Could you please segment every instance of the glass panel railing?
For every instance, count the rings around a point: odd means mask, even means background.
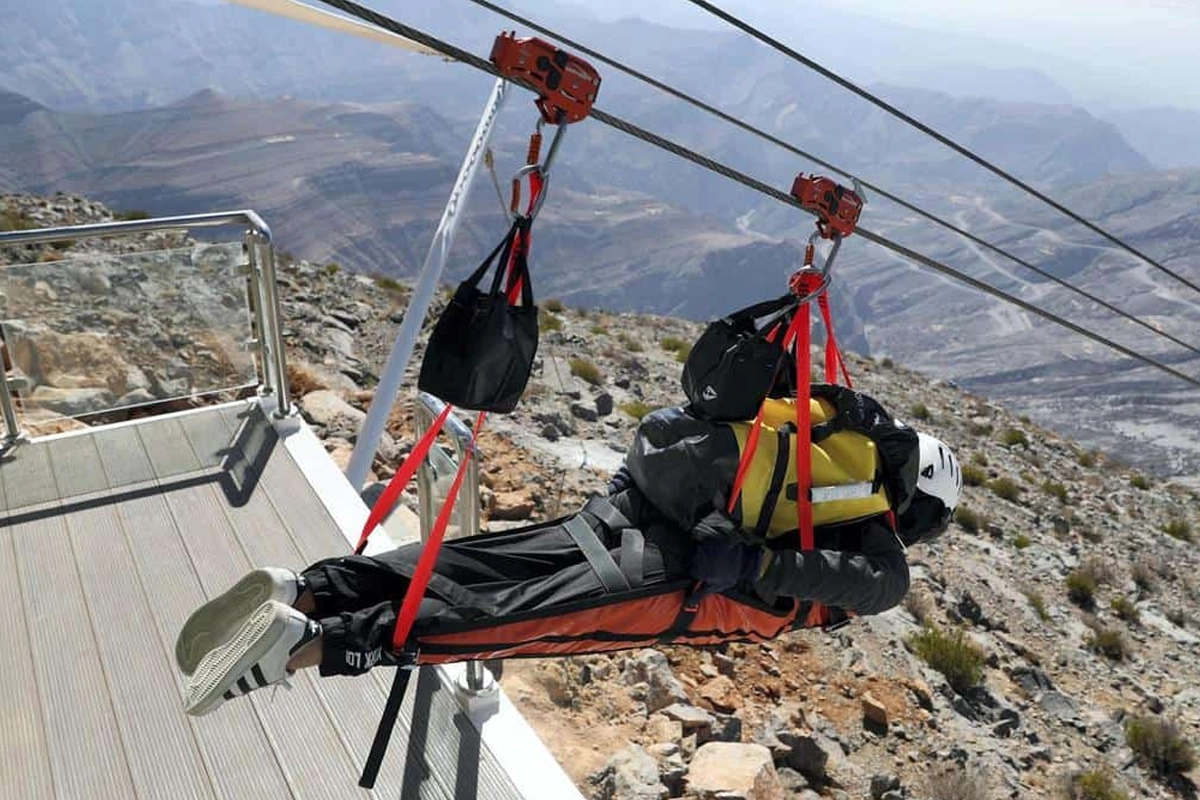
[[[118,255],[103,253],[48,262],[12,265],[0,269],[0,324],[11,363],[10,388],[18,395],[21,426],[37,436],[40,426],[61,419],[105,420],[113,411],[177,400],[235,396],[260,383],[252,330],[247,296],[246,259],[241,241],[227,244],[199,244],[166,250]]]

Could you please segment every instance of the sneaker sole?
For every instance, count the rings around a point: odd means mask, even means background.
[[[187,620],[177,639],[175,653],[178,666],[185,675],[192,675],[207,653],[225,644],[238,630],[247,617],[268,600],[273,599],[276,584],[268,572],[255,570],[245,576],[226,592],[197,609]]]
[[[225,701],[223,695],[237,684],[238,678],[244,675],[267,654],[286,630],[288,620],[277,612],[274,604],[267,602],[260,605],[226,644],[209,652],[200,662],[188,687],[188,696],[185,702],[185,711],[192,716],[201,716],[215,709]]]

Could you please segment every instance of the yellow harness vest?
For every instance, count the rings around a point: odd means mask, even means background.
[[[794,399],[767,399],[759,441],[746,473],[738,505],[743,527],[771,538],[797,528],[797,486],[794,432],[796,417]],[[845,523],[885,513],[890,509],[890,502],[879,478],[880,460],[875,443],[865,435],[850,431],[840,431],[811,446],[814,526]],[[812,399],[810,403],[812,425],[828,421],[835,410],[827,401]],[[744,452],[753,422],[729,423],[737,439],[739,454]],[[760,520],[765,508],[770,508],[768,527],[761,531]]]

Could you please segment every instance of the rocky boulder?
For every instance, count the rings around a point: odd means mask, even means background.
[[[710,742],[699,747],[690,765],[687,777],[687,790],[701,800],[784,800],[784,791],[775,769],[770,751],[762,745],[724,742]]]

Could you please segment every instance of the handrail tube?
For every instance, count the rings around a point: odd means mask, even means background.
[[[480,531],[479,490],[479,460],[477,452],[468,465],[459,496],[459,537],[474,535]],[[432,527],[435,515],[432,511],[432,495],[433,481],[427,461],[422,463],[418,472],[418,490],[425,490],[420,496],[422,513],[420,517],[422,538],[426,538]],[[443,430],[451,437],[457,458],[455,466],[459,464],[473,444],[473,430],[453,413],[447,417]],[[422,436],[436,418],[440,416],[446,405],[440,398],[425,392],[419,392],[417,407],[417,437]]]
[[[47,243],[84,238],[109,237],[164,231],[233,226],[249,226],[244,241],[252,277],[250,296],[258,330],[258,344],[264,390],[275,395],[277,416],[287,416],[291,411],[282,329],[282,315],[277,283],[272,234],[269,226],[254,210],[241,210],[78,225],[0,233],[0,247]],[[19,425],[8,389],[7,375],[0,374],[0,411],[4,416],[9,442],[20,437]]]
[[[257,213],[251,210],[239,210],[230,212],[221,212],[103,223],[95,223],[72,226],[0,233],[0,246],[46,243],[68,239],[117,236],[171,230],[180,230],[199,227],[218,227],[243,224],[248,225],[268,242],[272,240],[270,228]]]

